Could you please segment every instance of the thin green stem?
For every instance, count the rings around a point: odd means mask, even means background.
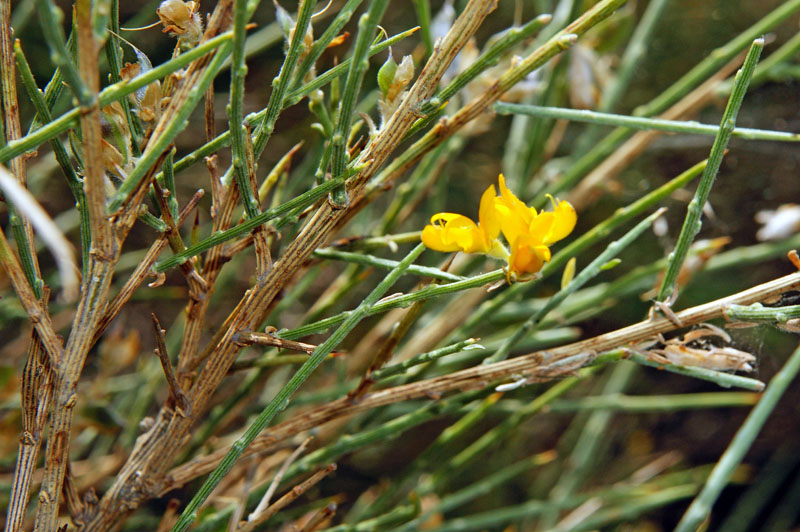
[[[794,352],[784,366],[770,381],[761,399],[753,409],[715,466],[700,493],[692,502],[674,532],[691,532],[697,530],[703,520],[707,517],[720,494],[728,483],[734,470],[739,465],[787,388],[792,384],[800,371],[800,347]]]
[[[249,173],[246,150],[246,138],[248,131],[244,121],[243,109],[245,92],[245,81],[247,73],[247,67],[245,61],[245,44],[247,17],[246,0],[234,0],[234,10],[230,93],[227,111],[230,126],[231,138],[232,165],[240,196],[244,205],[245,213],[247,218],[253,218],[259,214],[259,202],[250,183]]]
[[[672,295],[677,278],[692,242],[700,230],[702,210],[706,203],[723,158],[732,133],[735,128],[735,122],[752,75],[764,45],[764,38],[759,38],[754,41],[745,59],[743,66],[736,74],[734,87],[722,118],[721,124],[710,153],[709,160],[694,196],[688,207],[683,226],[674,251],[669,256],[668,265],[657,296],[658,301],[664,301]]]
[[[300,88],[292,89],[286,96],[284,106],[287,107],[297,103],[308,94],[326,85],[343,74],[348,71],[352,62],[352,56],[317,77]],[[373,43],[369,49],[368,56],[371,57],[404,39],[417,31],[417,28],[412,28],[396,35],[383,41]]]
[[[693,366],[682,366],[675,364],[657,362],[646,355],[637,351],[625,350],[606,353],[598,357],[597,363],[603,363],[614,358],[625,357],[638,364],[714,383],[724,388],[735,387],[754,392],[760,392],[764,390],[764,383],[758,380],[729,373]]]
[[[349,69],[339,106],[337,120],[333,135],[330,141],[332,146],[331,157],[331,177],[335,178],[344,175],[346,166],[348,162],[347,149],[347,141],[349,137],[353,113],[358,99],[365,74],[369,66],[369,52],[370,44],[385,10],[388,6],[389,0],[373,0],[370,4],[368,12],[361,16],[358,23],[358,31]],[[331,198],[334,204],[343,207],[348,203],[344,184],[333,191]]]
[[[405,269],[413,263],[425,249],[424,244],[419,244],[401,262],[349,315],[346,321],[324,342],[320,344],[282,389],[276,395],[237,441],[232,446],[230,450],[211,474],[189,503],[170,532],[180,532],[187,529],[196,518],[196,512],[213,490],[226,475],[240,456],[261,431],[267,427],[277,413],[287,407],[291,397],[330,353],[352,330],[360,321],[368,315],[369,311],[378,300],[399,278]]]
[[[400,262],[388,259],[384,259],[370,255],[340,251],[328,248],[322,248],[314,251],[313,255],[319,258],[339,260],[351,263],[375,267],[383,269],[394,269]],[[460,281],[465,279],[465,277],[449,273],[437,268],[413,265],[407,269],[408,273],[421,276],[448,281]]]
[[[775,323],[784,323],[792,319],[800,318],[800,305],[796,305],[779,307],[766,307],[759,303],[747,306],[737,305],[729,305],[724,310],[724,314],[726,319],[750,322],[757,322],[761,321]]]
[[[38,12],[43,31],[44,38],[50,50],[50,56],[52,61],[59,69],[82,107],[90,107],[95,100],[95,96],[92,92],[83,82],[76,66],[71,59],[71,55],[66,45],[62,24],[64,14],[55,4],[52,0],[36,0]]]
[[[429,57],[433,52],[433,40],[431,32],[431,10],[429,0],[412,0],[416,14],[417,20],[421,30],[421,36],[425,49],[425,58]]]
[[[304,48],[304,39],[309,26],[315,3],[311,0],[301,0],[298,10],[298,16],[286,56],[278,76],[273,81],[273,87],[264,117],[256,133],[253,143],[253,147],[256,160],[261,156],[273,131],[279,115],[284,107],[284,101],[292,75],[299,60],[301,52]]]
[[[470,346],[475,346],[470,349],[483,349],[483,347],[477,344],[477,339],[470,338],[466,340],[424,353],[419,354],[402,362],[393,365],[387,366],[372,373],[371,380],[379,381],[395,375],[403,373],[410,368],[428,362],[436,360],[449,355],[463,351]]]
[[[451,81],[434,97],[420,105],[419,113],[427,116],[420,119],[414,124],[406,135],[407,139],[434,121],[441,113],[443,106],[464,87],[479,76],[489,68],[498,64],[500,58],[512,48],[530,37],[550,23],[552,16],[548,14],[542,14],[519,28],[511,28],[485,51],[469,66],[461,72]]]
[[[350,65],[351,59],[349,58],[317,77],[305,85],[288,93],[285,97],[283,107],[284,109],[297,103],[308,94],[324,86],[346,71]],[[230,145],[231,139],[229,130],[222,133],[212,140],[183,157],[175,163],[175,173],[180,172],[218,150]],[[370,49],[369,56],[374,55],[405,38],[415,31],[413,28],[374,45]],[[267,112],[266,108],[256,113],[251,113],[245,117],[245,121],[253,128],[265,119]],[[2,158],[3,150],[0,148],[0,163]],[[225,34],[230,38],[232,34]]]
[[[390,298],[371,307],[368,311],[370,315],[381,313],[394,308],[403,308],[417,301],[482,286],[496,282],[505,278],[505,272],[501,269],[468,278],[464,280],[440,285],[429,285],[413,293]],[[331,327],[344,322],[349,317],[350,313],[346,312],[316,322],[293,329],[279,331],[279,337],[286,339],[296,339],[324,331]]]
[[[499,102],[494,105],[494,109],[500,114],[522,114],[530,116],[563,119],[600,125],[616,126],[644,130],[654,130],[688,134],[717,135],[720,130],[720,126],[689,121],[677,121],[642,117],[638,117],[555,107],[545,107],[532,105],[512,104]],[[751,140],[761,140],[791,142],[800,142],[800,134],[747,128],[734,128],[731,134],[735,137]]]
[[[107,211],[112,213],[121,208],[148,173],[151,167],[155,164],[175,138],[186,127],[190,115],[196,106],[203,97],[207,88],[213,81],[230,51],[231,43],[225,42],[214,55],[195,84],[189,91],[187,98],[157,138],[151,138],[145,151],[133,169],[120,186],[108,206]]]
[[[661,113],[677,102],[698,84],[720,69],[759,36],[766,33],[800,9],[800,0],[788,0],[726,44],[714,50],[702,61],[650,102],[637,108],[633,114],[640,116],[653,116]],[[556,194],[573,186],[601,161],[612,153],[631,134],[628,129],[617,128],[595,144],[594,148],[572,163],[559,181],[547,187],[539,197],[535,205],[543,204],[546,200],[544,193]]]
[[[758,402],[760,394],[749,392],[715,392],[711,393],[694,393],[646,396],[635,396],[620,394],[607,394],[576,399],[559,400],[552,403],[549,407],[550,412],[567,412],[601,410],[609,410],[638,413],[651,412],[669,412],[696,409],[731,407],[752,406]]]
[[[110,5],[110,17],[111,31],[108,36],[105,46],[106,56],[110,67],[109,78],[114,85],[122,80],[120,74],[123,67],[122,60],[123,54],[120,44],[121,40],[119,36],[120,31],[119,22],[119,0],[111,0]],[[119,101],[125,115],[131,135],[131,142],[132,154],[126,154],[126,157],[134,156],[137,157],[141,155],[140,144],[143,134],[138,120],[134,118],[130,108],[130,104],[128,98],[123,98]]]
[[[347,0],[347,2],[339,9],[334,19],[319,38],[315,40],[296,69],[291,86],[293,90],[302,86],[303,80],[308,72],[312,69],[316,62],[350,19],[363,0]]]

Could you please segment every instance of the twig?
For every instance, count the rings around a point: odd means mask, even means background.
[[[311,487],[315,485],[328,475],[336,470],[337,464],[333,463],[316,472],[310,477],[293,488],[264,511],[254,520],[250,520],[242,524],[237,530],[240,532],[250,532],[256,529],[262,523],[269,519],[282,509],[301,496]]]
[[[271,482],[267,490],[254,510],[248,515],[248,521],[258,520],[260,516],[269,506],[272,497],[276,491],[289,467],[304,451],[313,438],[312,435],[303,441],[285,460]]]
[[[441,376],[374,392],[354,404],[343,398],[315,408],[301,416],[290,419],[273,427],[268,434],[256,438],[245,453],[260,452],[274,444],[277,440],[311,428],[336,418],[370,410],[380,406],[446,392],[488,386],[500,379],[515,375],[536,379],[539,372],[549,376],[541,377],[546,380],[555,377],[549,366],[583,353],[593,352],[600,353],[617,347],[639,342],[674,329],[675,325],[666,318],[657,317],[615,331],[570,344],[525,355],[488,365],[481,365]],[[795,273],[717,300],[675,313],[686,327],[721,317],[725,308],[732,304],[749,304],[774,297],[781,293],[800,288],[800,273]],[[191,462],[192,474],[197,475],[208,473],[226,453],[222,450]],[[167,476],[176,477],[184,468],[180,466]]]
[[[538,117],[557,118],[594,124],[608,125],[635,129],[660,131],[678,133],[708,135],[715,135],[721,130],[719,126],[708,124],[702,124],[695,121],[684,121],[621,115],[584,110],[498,102],[492,107],[500,114],[521,114]],[[736,127],[731,132],[731,136],[751,140],[759,140],[793,142],[800,142],[800,134],[786,132]]]
[[[33,471],[36,467],[42,433],[46,420],[50,396],[52,392],[54,375],[38,332],[33,332],[28,347],[28,357],[23,371],[21,387],[22,403],[22,433],[20,437],[19,451],[8,506],[6,521],[6,532],[14,532],[21,531],[29,497]]]
[[[251,218],[259,213],[259,204],[257,197],[253,197],[248,179],[247,157],[245,153],[245,136],[249,136],[243,117],[244,93],[247,70],[245,63],[245,40],[247,19],[246,0],[234,0],[233,13],[233,28],[231,78],[229,103],[227,107],[231,136],[232,164],[235,177],[244,205],[246,217]]]
[[[239,335],[238,341],[244,345],[259,345],[277,347],[283,349],[287,349],[304,352],[310,354],[319,347],[317,345],[281,339],[268,332],[262,333],[244,332]],[[332,351],[331,356],[341,355],[341,352]]]
[[[388,6],[389,0],[374,0],[370,2],[368,11],[359,19],[358,32],[350,66],[339,105],[337,121],[330,141],[331,151],[331,177],[336,178],[344,175],[347,162],[346,158],[348,150],[347,144],[351,128],[352,115],[360,92],[364,76],[369,65],[367,58],[370,43],[384,12]],[[346,207],[349,202],[344,186],[340,186],[332,192],[331,197],[334,207],[340,209]],[[320,166],[324,173],[325,168]]]
[[[133,192],[137,189],[177,135],[184,127],[185,122],[213,80],[230,50],[231,44],[225,41],[212,57],[202,56],[190,64],[180,86],[171,97],[167,109],[163,111],[161,118],[154,128],[147,146],[137,164],[125,179],[109,203],[108,212],[114,213],[126,204]],[[217,35],[227,23],[231,12],[233,0],[224,0],[217,4],[204,37],[206,40]]]
[[[178,411],[183,417],[187,417],[191,415],[191,405],[188,399],[181,389],[180,385],[177,380],[167,352],[166,341],[165,335],[166,331],[162,328],[156,315],[151,313],[157,346],[154,352],[159,358],[164,372],[170,393],[171,398],[174,402]]]
[[[328,355],[367,314],[369,310],[376,302],[397,280],[408,266],[417,259],[424,249],[424,245],[420,244],[374,289],[350,315],[346,321],[322,344],[318,348],[270,402],[231,449],[215,471],[209,477],[187,506],[178,522],[173,528],[173,532],[179,532],[186,529],[194,519],[193,513],[221,480],[248,446],[280,410],[284,408],[293,394]]]
[[[336,513],[337,509],[337,503],[332,502],[317,512],[310,518],[299,532],[314,532],[320,529],[320,527],[325,526],[333,517]]]

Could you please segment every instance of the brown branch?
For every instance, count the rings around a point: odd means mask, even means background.
[[[66,473],[73,411],[77,401],[76,388],[86,356],[93,343],[94,332],[107,296],[112,276],[113,267],[118,257],[120,246],[111,229],[111,225],[105,214],[105,178],[102,152],[101,113],[96,96],[99,90],[99,46],[93,35],[92,16],[92,4],[90,0],[78,0],[75,6],[78,30],[79,69],[82,80],[92,94],[91,105],[81,109],[81,125],[85,166],[84,171],[85,177],[84,186],[90,219],[92,247],[79,303],[69,339],[65,348],[63,359],[58,367],[53,409],[51,417],[45,462],[45,469],[34,526],[37,531],[50,531],[56,528],[59,506],[59,497]]]
[[[182,252],[186,249],[182,238],[179,231],[177,222],[173,217],[171,210],[167,201],[168,196],[170,192],[162,188],[157,180],[153,180],[152,185],[154,189],[156,198],[162,213],[162,219],[167,226],[166,234],[170,247],[174,253],[178,253]],[[200,299],[204,297],[207,292],[208,288],[207,284],[201,275],[197,272],[193,261],[189,260],[180,264],[179,268],[186,280],[189,290],[191,299]]]
[[[244,332],[240,334],[237,340],[241,345],[257,345],[274,347],[296,351],[304,352],[310,354],[318,347],[317,345],[283,339],[275,336],[272,333],[276,331],[273,327],[269,332],[260,333],[250,332]],[[342,352],[332,351],[330,356],[337,356],[343,354]]]
[[[243,523],[238,527],[238,532],[251,532],[302,495],[311,487],[315,485],[332,472],[336,471],[337,467],[334,462],[326,467],[314,473],[307,479],[294,487],[263,512],[254,518]]]
[[[151,316],[153,324],[157,346],[154,352],[159,358],[164,372],[170,393],[171,398],[177,408],[179,413],[184,417],[191,415],[191,405],[182,390],[177,380],[168,355],[165,336],[166,331],[162,327],[156,315],[152,312]]]
[[[28,351],[28,357],[23,371],[21,387],[22,433],[20,437],[19,450],[8,507],[5,532],[15,532],[21,530],[29,498],[33,472],[36,467],[42,433],[47,416],[49,401],[53,386],[54,375],[38,333],[32,331]]]
[[[0,231],[0,260],[8,275],[16,295],[38,334],[50,359],[51,367],[56,367],[63,358],[63,345],[61,340],[55,333],[49,312],[40,304],[28,282],[15,254],[11,249],[3,231]]]
[[[313,532],[327,526],[337,511],[337,503],[331,503],[321,509],[310,518],[299,532]]]
[[[354,404],[346,397],[315,407],[278,424],[254,440],[243,456],[268,450],[284,439],[332,420],[398,402],[444,394],[451,391],[481,388],[513,375],[534,380],[551,380],[562,374],[554,370],[562,360],[582,354],[598,353],[633,344],[676,329],[675,325],[667,318],[660,317],[640,322],[624,328],[574,343],[532,353],[492,364],[477,366],[442,376],[390,388],[370,393]],[[772,299],[783,293],[800,288],[800,271],[723,298],[675,313],[685,327],[722,317],[724,309],[731,304],[745,305]],[[206,456],[197,458],[170,471],[163,485],[165,491],[179,487],[197,476],[205,475],[215,468],[229,449],[221,449]],[[587,361],[594,357],[586,356]]]
[[[93,342],[97,342],[110,324],[144,281],[151,273],[151,268],[168,244],[167,234],[164,233],[154,242],[112,301],[104,309],[103,316],[97,326]],[[198,189],[179,215],[178,227],[182,226],[188,217],[195,208],[204,194],[204,190]]]

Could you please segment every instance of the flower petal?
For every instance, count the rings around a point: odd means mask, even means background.
[[[548,247],[540,244],[536,244],[536,240],[523,235],[514,243],[509,261],[509,268],[511,272],[518,274],[531,274],[540,271],[545,262],[549,261],[551,257],[551,253]]]
[[[440,226],[429,225],[424,227],[422,232],[421,239],[425,246],[433,250],[445,252],[459,251],[459,247],[451,243],[445,243],[444,237],[445,235],[445,229]]]
[[[425,227],[422,234],[422,241],[428,247],[435,250],[448,252],[455,251],[463,251],[468,253],[483,252],[488,251],[489,247],[482,232],[474,221],[465,216],[452,213],[437,213],[431,219],[432,224]]]
[[[553,216],[554,220],[543,242],[546,245],[550,245],[564,238],[572,232],[576,224],[577,218],[576,212],[574,208],[569,202],[561,200],[554,200],[551,196],[550,198],[554,206]]]
[[[481,198],[479,212],[479,225],[486,239],[487,247],[490,242],[498,237],[500,233],[500,220],[495,205],[495,197],[496,195],[494,186],[490,185],[483,194]]]

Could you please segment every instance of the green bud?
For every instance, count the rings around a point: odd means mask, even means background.
[[[389,57],[379,70],[377,78],[379,87],[383,96],[385,97],[390,88],[393,83],[396,71],[398,66],[390,53]]]

